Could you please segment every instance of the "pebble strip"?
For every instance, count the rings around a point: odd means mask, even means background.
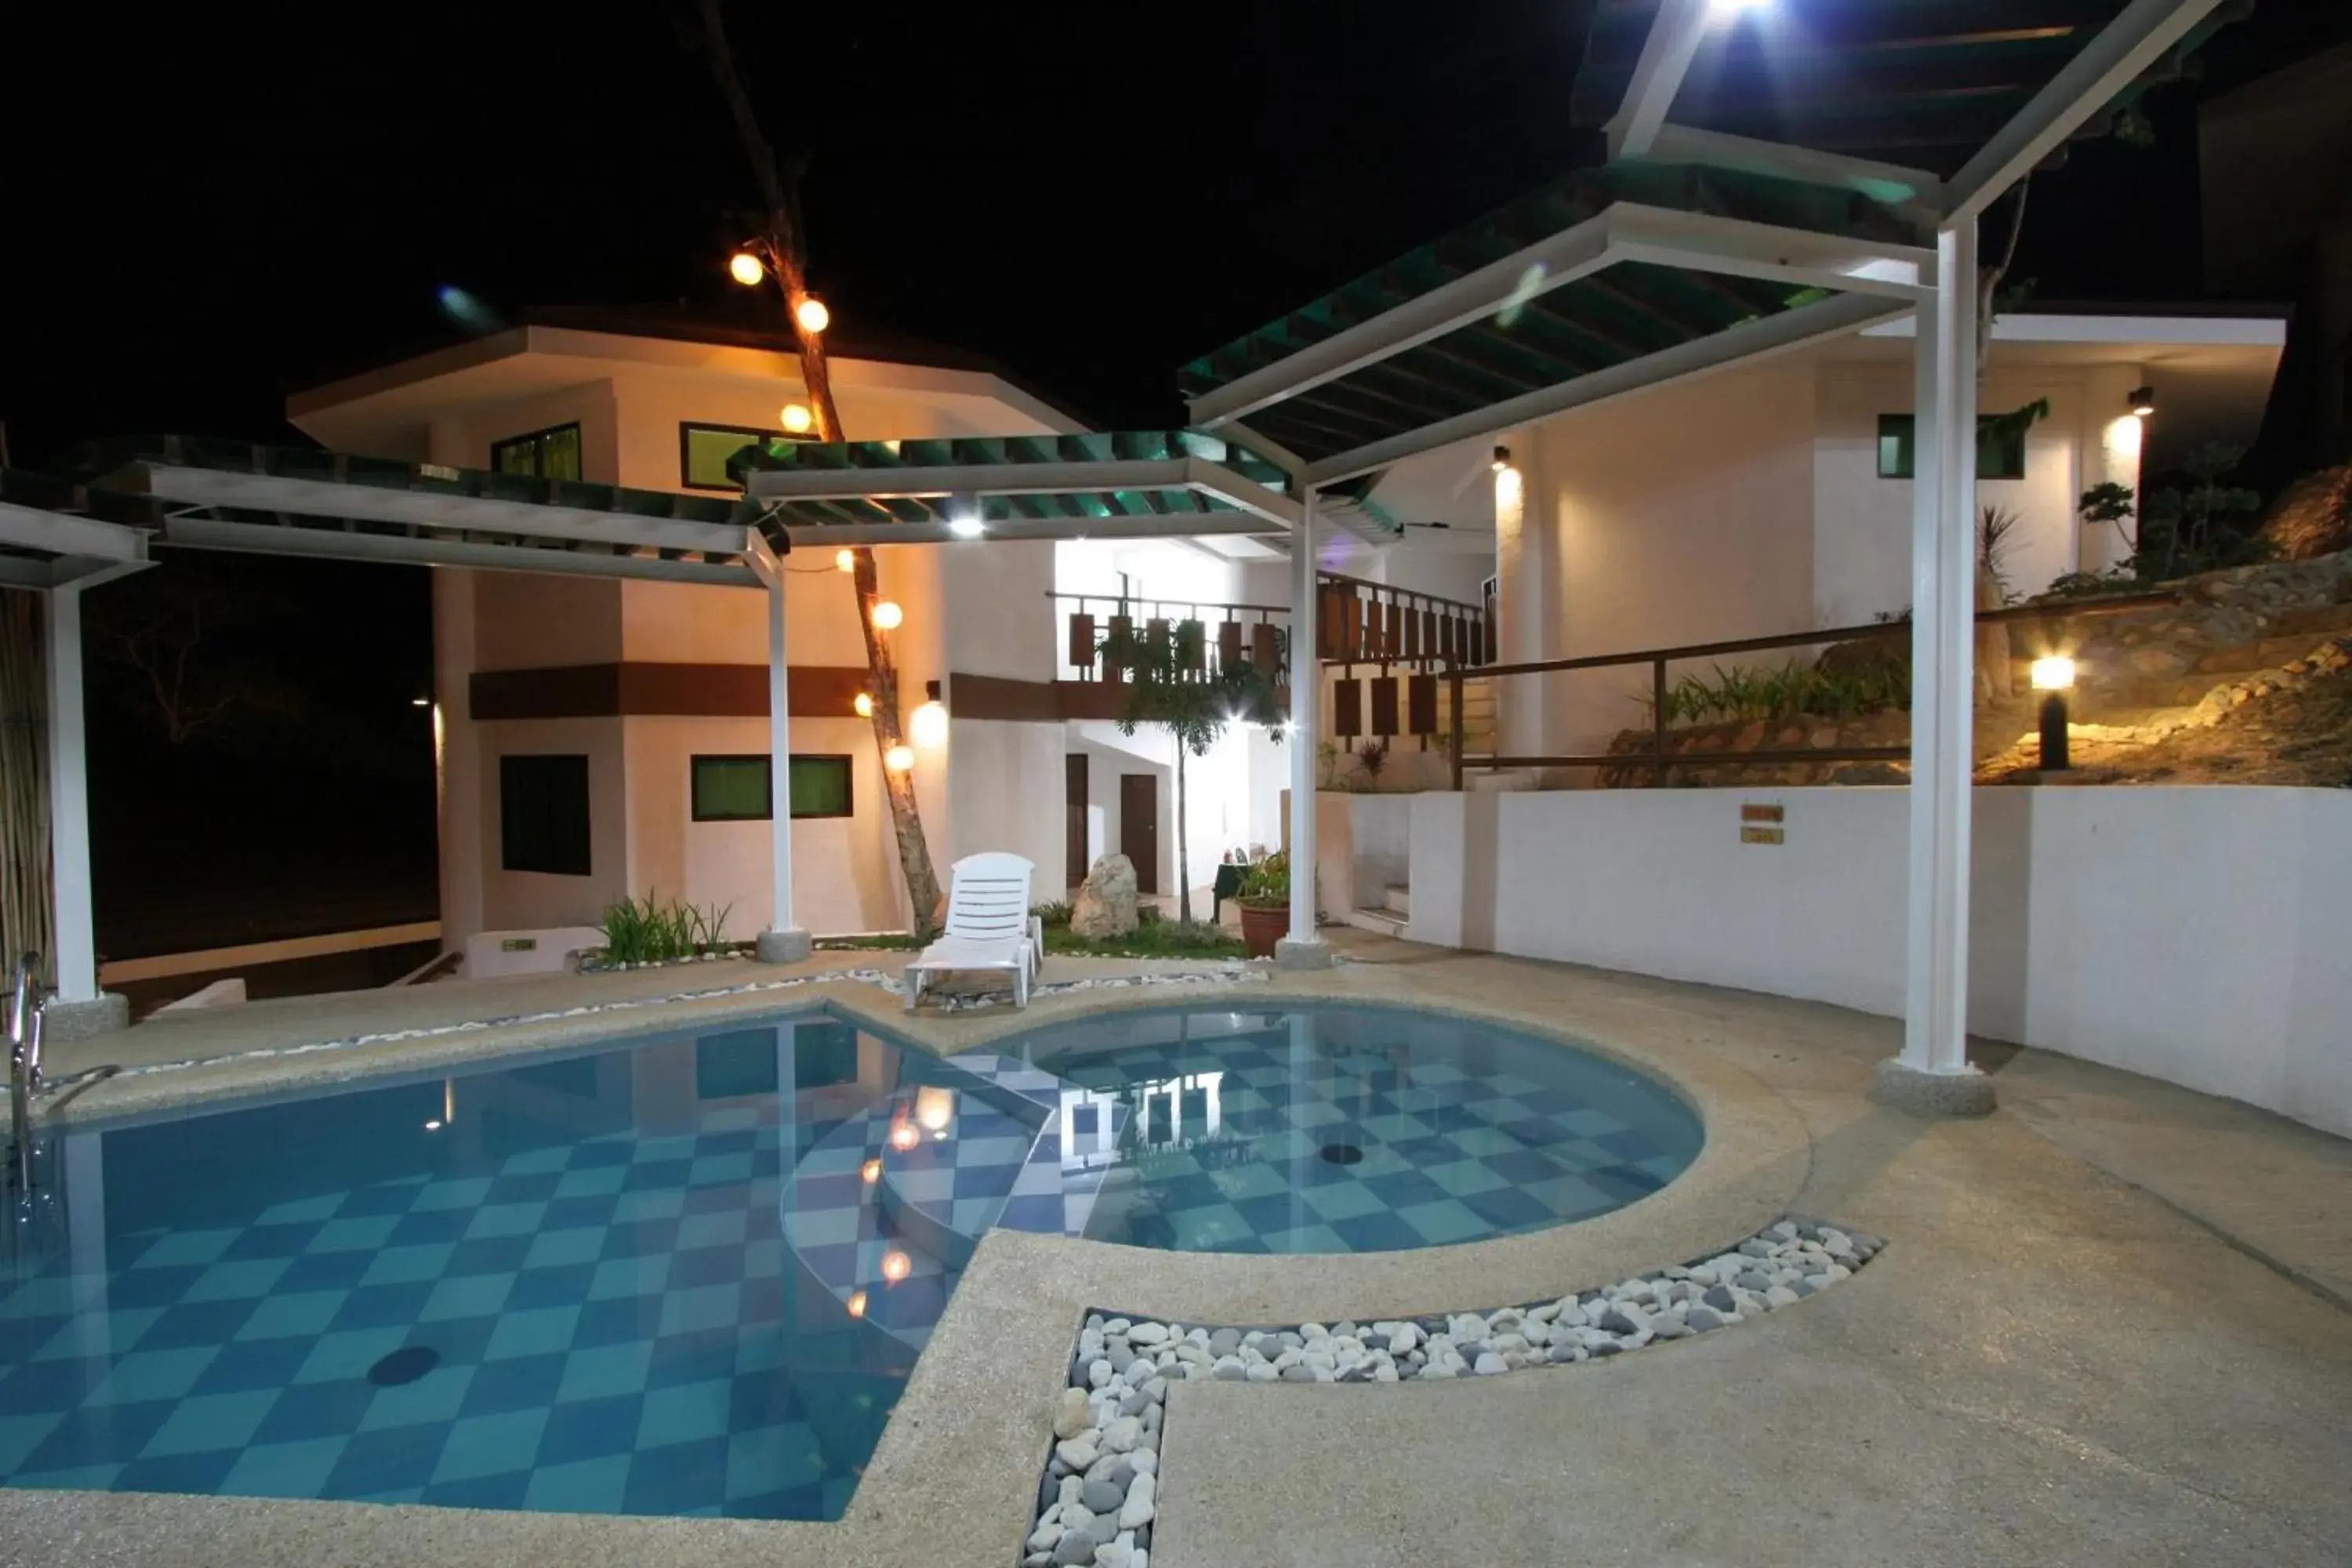
[[[1281,1330],[1191,1325],[1097,1313],[1087,1316],[1051,1422],[1054,1438],[1021,1568],[1149,1568],[1166,1389],[1171,1382],[1198,1379],[1257,1383],[1392,1383],[1486,1375],[1603,1359],[1667,1341],[1702,1334],[1789,1306],[1853,1274],[1885,1245],[1863,1232],[1786,1218],[1719,1256],[1582,1293],[1521,1307],[1372,1322],[1306,1323]]]
[[[858,968],[632,999],[624,999],[548,1011],[502,1016],[441,1026],[369,1033],[290,1046],[258,1047],[247,1051],[121,1068],[113,1077],[132,1078],[202,1066],[304,1055],[364,1046],[436,1038],[511,1026],[536,1024],[698,1001],[789,990],[825,982],[850,981],[871,984],[893,994],[903,995],[906,988],[899,974],[875,968]],[[1270,977],[1265,967],[1226,961],[1185,973],[1091,978],[1033,985],[1031,998],[1080,991],[1160,985],[1206,980],[1226,983],[1264,982]],[[925,1005],[928,1009],[953,1013],[992,1004],[995,999],[983,996]]]

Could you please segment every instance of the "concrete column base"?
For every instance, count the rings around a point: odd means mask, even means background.
[[[1274,961],[1276,968],[1286,971],[1313,971],[1334,967],[1337,961],[1333,949],[1320,940],[1300,941],[1286,938],[1277,941]]]
[[[1980,1117],[1990,1113],[1997,1105],[1993,1081],[1971,1066],[1958,1073],[1936,1073],[1915,1068],[1895,1058],[1880,1061],[1870,1100],[1916,1116],[1937,1118]]]
[[[812,936],[807,931],[795,928],[783,931],[763,931],[757,935],[755,945],[755,958],[760,963],[772,964],[794,963],[807,960],[813,952]]]
[[[69,1043],[128,1028],[131,1021],[128,999],[121,994],[102,993],[94,999],[72,1002],[52,999],[43,1010],[43,1038],[46,1047]]]

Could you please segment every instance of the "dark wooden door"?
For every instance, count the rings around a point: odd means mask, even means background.
[[[1139,892],[1145,894],[1158,894],[1158,779],[1156,774],[1121,774],[1120,803],[1121,819],[1120,849],[1134,864]]]
[[[1088,769],[1087,756],[1081,752],[1066,755],[1066,889],[1080,885],[1089,870],[1087,821]]]

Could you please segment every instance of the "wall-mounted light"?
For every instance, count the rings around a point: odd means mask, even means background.
[[[845,548],[836,552],[835,563],[836,569],[844,573],[849,573],[855,571],[856,562],[855,552],[851,549]]]
[[[927,683],[927,700],[913,711],[909,718],[909,733],[915,743],[929,748],[936,748],[945,743],[949,734],[949,714],[940,699],[940,682],[934,680]]]
[[[904,613],[902,607],[894,601],[879,600],[873,605],[872,616],[873,624],[877,629],[886,631],[898,629],[904,622]]]
[[[432,706],[432,700],[426,696],[418,696],[411,700],[411,706],[417,708],[428,708]]]
[[[2151,419],[2156,410],[2156,395],[2152,386],[2144,385],[2134,390],[2128,395],[2127,402],[2132,414],[2139,419]]]
[[[886,768],[891,772],[903,773],[910,771],[914,764],[915,755],[913,748],[904,743],[888,748],[884,759]]]
[[[1507,446],[1496,446],[1493,450],[1491,467],[1494,473],[1500,474],[1509,469],[1512,465],[1512,453]]]
[[[801,330],[811,334],[818,334],[826,331],[830,321],[829,310],[822,301],[812,296],[805,296],[794,306],[794,318]]]
[[[814,423],[813,413],[807,405],[795,402],[784,405],[780,414],[780,421],[786,433],[802,434],[810,430]]]
[[[873,716],[875,706],[871,693],[861,690],[856,694],[852,704],[857,718],[869,719]]]
[[[2066,771],[2071,765],[2069,751],[2069,717],[2065,692],[2074,686],[2077,670],[2073,658],[2060,654],[2036,658],[2030,668],[2032,689],[2046,693],[2040,713],[2040,767],[2043,772]]]
[[[765,277],[764,264],[749,249],[735,251],[728,263],[730,274],[735,282],[747,287],[758,286]]]

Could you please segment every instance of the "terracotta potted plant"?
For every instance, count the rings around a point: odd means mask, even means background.
[[[1287,856],[1276,851],[1248,867],[1235,897],[1240,912],[1243,942],[1249,956],[1258,958],[1272,957],[1278,942],[1287,932],[1290,882]]]

